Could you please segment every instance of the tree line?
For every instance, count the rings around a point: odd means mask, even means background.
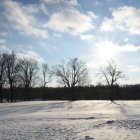
[[[11,54],[7,53],[0,54],[0,100],[2,103],[3,99],[3,90],[5,89],[9,89],[9,94],[8,101],[14,102],[13,101],[14,88],[23,88],[25,92],[28,101],[29,100],[30,100],[30,89],[36,86],[44,87],[45,88],[47,84],[51,82],[52,76],[56,76],[57,78],[57,82],[65,87],[71,87],[87,85],[89,82],[88,71],[84,62],[83,62],[77,58],[69,59],[69,61],[65,64],[64,60],[61,64],[54,65],[50,71],[50,69],[47,63],[42,65],[41,72],[41,74],[39,70],[40,70],[38,62],[34,59],[28,58],[21,58],[23,59],[18,58],[16,54],[13,51]]]
[[[13,98],[14,90],[15,87],[24,87],[26,91],[26,93],[28,93],[30,88],[33,87],[37,78],[37,73],[39,69],[38,64],[35,60],[31,59],[18,59],[15,53],[13,51],[11,54],[5,53],[1,54],[0,57],[0,90],[1,96],[0,94],[1,100],[2,103],[3,99],[3,89],[5,88],[9,88],[10,93],[8,98],[8,102],[9,101],[13,102]],[[29,98],[28,96],[27,94],[27,98]]]
[[[16,55],[17,54],[13,52],[11,53],[4,53],[0,54],[0,102],[3,102],[3,99],[6,98],[8,102],[13,102],[16,96],[17,98],[18,96],[17,94],[21,93],[23,98],[23,93],[24,95],[24,100],[29,100],[33,98],[33,93],[37,94],[33,89],[38,89],[39,87],[38,94],[38,95],[41,94],[41,98],[44,99],[61,99],[63,98],[57,96],[57,92],[61,92],[65,91],[71,95],[66,95],[63,93],[65,95],[59,95],[64,97],[64,99],[80,99],[80,98],[84,99],[83,95],[84,96],[88,96],[88,92],[82,93],[84,92],[79,91],[79,89],[85,91],[90,84],[90,80],[88,70],[85,63],[77,58],[72,58],[67,61],[68,62],[63,61],[59,64],[54,65],[50,69],[47,63],[42,64],[42,68],[41,66],[40,68],[38,63],[35,59],[27,58],[20,58]],[[111,61],[108,61],[108,65],[105,67],[100,67],[99,70],[98,76],[100,77],[102,82],[104,81],[107,85],[106,91],[107,93],[108,99],[109,97],[112,102],[114,99],[114,89],[116,90],[118,80],[121,79],[125,78],[125,76],[122,71],[118,70],[117,66],[113,60],[109,60]],[[48,83],[52,82],[52,77],[54,77],[54,75],[57,79],[58,85],[60,85],[64,88],[55,88],[58,90],[55,90],[51,88],[46,88]],[[100,86],[100,89],[103,89],[104,86]],[[76,96],[76,93],[80,93],[79,95],[77,94]],[[56,92],[56,93],[51,92],[53,91]],[[94,96],[96,97],[95,93]],[[92,94],[92,92],[89,93]],[[50,96],[49,94],[50,91]],[[78,96],[80,97],[75,97]],[[92,96],[91,99],[93,98]]]

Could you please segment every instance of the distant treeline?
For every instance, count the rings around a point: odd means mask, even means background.
[[[97,86],[89,86],[91,81],[88,70],[86,66],[86,63],[82,61],[77,58],[70,58],[67,62],[63,61],[59,64],[54,65],[50,68],[47,63],[42,64],[42,67],[40,67],[36,59],[24,57],[22,58],[17,54],[13,52],[10,53],[4,53],[0,54],[0,102],[6,101],[11,102],[22,100],[34,100],[38,99],[45,100],[112,100],[110,101],[117,100],[133,100],[140,99],[140,85],[126,86],[118,86],[118,80],[126,78],[122,71],[120,71],[113,60],[108,61],[108,65],[104,67],[100,67],[99,72],[97,75],[101,81]],[[57,79],[57,82],[62,88],[48,87],[48,84],[52,82]]]
[[[26,91],[22,88],[16,88],[13,95],[14,99],[14,101],[19,101],[28,100],[29,97],[31,101],[32,100],[110,100],[112,96],[113,100],[139,100],[140,98],[140,85],[132,85],[130,86],[122,86],[124,87],[115,86],[110,92],[110,87],[106,86],[96,86],[84,87],[66,88],[62,87],[56,88],[46,88],[42,87],[38,88],[34,88],[30,89],[30,96],[29,94],[27,98]],[[4,92],[4,99],[8,101],[10,100],[10,93],[9,89],[5,89]]]

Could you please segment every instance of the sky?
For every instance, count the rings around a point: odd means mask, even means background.
[[[76,57],[85,62],[88,69],[92,84],[97,84],[100,80],[97,76],[98,71],[100,66],[104,66],[109,59],[114,59],[117,65],[118,69],[123,71],[127,78],[121,84],[136,84],[140,83],[140,0],[0,0],[0,53],[7,52],[15,51],[20,59],[24,57],[36,59],[40,65],[44,63],[48,63],[50,67],[56,64],[60,64],[62,60],[66,61],[70,58],[74,58]]]

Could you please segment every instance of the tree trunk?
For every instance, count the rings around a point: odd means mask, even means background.
[[[45,87],[43,87],[42,100],[46,100],[47,98],[47,88]]]
[[[13,87],[11,83],[10,88],[10,101],[13,102]]]
[[[30,101],[30,88],[28,87],[26,87],[26,90],[27,100]]]
[[[112,103],[114,101],[114,97],[113,94],[114,96],[113,87],[112,85],[110,88],[110,98]]]
[[[2,104],[3,100],[3,89],[1,84],[0,86],[0,101]]]

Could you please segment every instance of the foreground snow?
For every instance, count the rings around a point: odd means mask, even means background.
[[[99,140],[140,140],[140,101],[117,101],[111,104],[110,101],[73,101],[75,102],[69,101],[31,101],[33,102],[7,103],[0,104],[0,140],[94,140],[92,139]]]

